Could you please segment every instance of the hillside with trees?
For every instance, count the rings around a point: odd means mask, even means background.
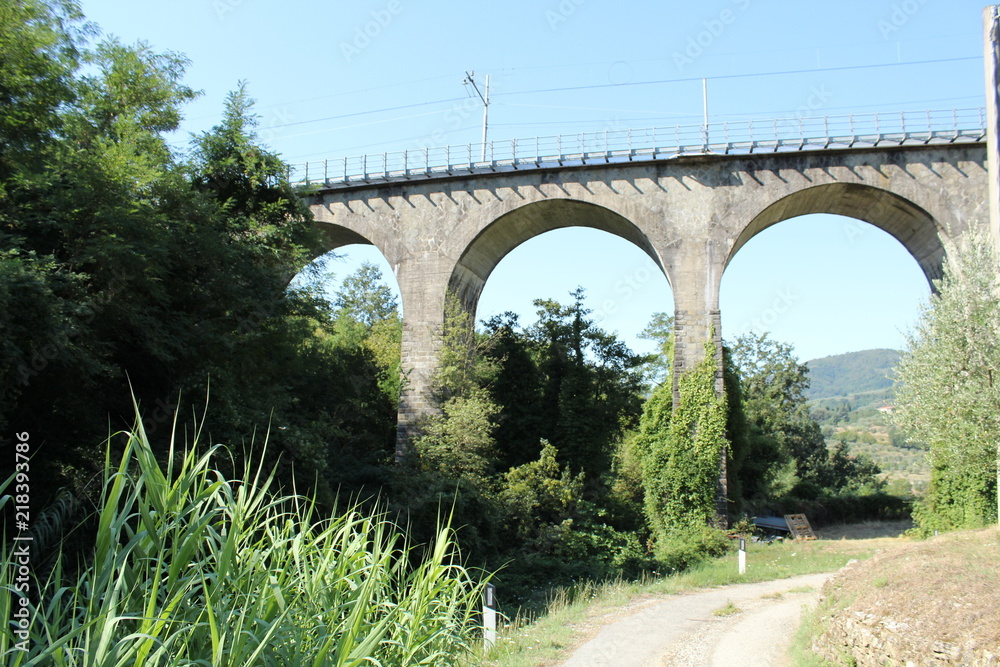
[[[807,400],[852,396],[887,390],[892,387],[892,373],[900,358],[899,351],[888,349],[873,349],[824,357],[807,361],[806,365],[809,369],[810,385],[805,393]]]
[[[835,355],[805,362],[809,370],[810,386],[807,392],[810,414],[820,424],[829,448],[846,445],[852,453],[869,457],[883,471],[893,493],[901,495],[919,494],[925,491],[930,477],[930,468],[925,445],[908,441],[891,423],[889,417],[894,406],[893,377],[902,353],[894,350],[876,349]]]

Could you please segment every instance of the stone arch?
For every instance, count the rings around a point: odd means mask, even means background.
[[[404,311],[403,297],[397,275],[390,258],[382,246],[359,232],[338,224],[315,220],[313,223],[320,236],[318,247],[308,254],[308,260],[289,281],[294,280],[308,270],[310,265],[321,260],[324,256],[349,246],[363,246],[362,250],[349,249],[346,254],[337,256],[346,258],[346,265],[332,265],[332,271],[340,282],[356,269],[361,261],[373,264],[381,270],[383,280],[398,293],[399,299],[398,304],[401,316]]]
[[[929,283],[941,276],[948,237],[943,227],[924,209],[910,200],[896,193],[870,185],[854,183],[831,183],[801,189],[773,202],[755,215],[741,231],[732,246],[724,265],[724,269],[749,240],[772,225],[799,216],[820,213],[841,215],[869,223],[885,231],[901,243],[920,266]]]
[[[322,241],[322,250],[321,255],[347,245],[357,244],[370,245],[375,245],[372,241],[359,233],[346,227],[328,222],[320,222],[318,221],[314,223],[319,231]]]
[[[372,233],[373,229],[367,229],[363,226],[361,231],[333,222],[317,215],[312,224],[318,232],[320,237],[320,243],[318,251],[311,253],[309,260],[311,262],[326,254],[337,250],[345,246],[354,245],[368,246],[376,250],[382,257],[392,270],[392,275],[387,277],[398,284],[394,266],[396,262],[395,256],[390,254],[390,249],[378,235]]]
[[[332,204],[315,195],[307,200],[313,215],[313,226],[319,232],[321,249],[317,256],[321,255],[347,245],[373,245],[393,268],[398,264],[400,258],[398,232],[398,224],[382,210],[376,210],[380,197],[365,197]]]
[[[504,257],[519,245],[546,232],[569,227],[586,227],[612,233],[634,244],[647,254],[666,276],[669,282],[670,278],[658,253],[650,240],[640,227],[616,211],[597,204],[569,198],[557,198],[527,203],[504,213],[485,226],[467,245],[456,263],[449,282],[449,289],[457,294],[465,307],[474,313],[482,290],[489,276]]]

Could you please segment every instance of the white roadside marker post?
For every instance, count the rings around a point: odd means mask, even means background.
[[[492,583],[488,583],[484,589],[483,608],[484,642],[487,649],[493,646],[496,640],[496,612],[495,587]]]

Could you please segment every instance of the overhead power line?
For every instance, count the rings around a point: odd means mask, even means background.
[[[709,77],[693,77],[621,83],[598,84],[542,89],[496,93],[497,96],[506,96],[610,88],[618,88],[671,83],[677,83],[701,81],[705,79],[714,80],[734,79],[758,77],[836,71],[843,71],[941,63],[976,60],[981,60],[983,56],[970,56],[922,61],[910,61],[906,62],[805,69],[724,75],[720,75]]]
[[[721,80],[820,72],[843,71],[932,64],[977,60],[981,60],[981,56],[962,57],[906,62],[791,70],[724,75],[709,77],[694,77],[622,83],[618,84],[599,84],[496,93],[492,96],[509,96],[610,88],[616,88],[673,83],[695,82],[705,80]],[[462,101],[466,98],[457,97],[368,110],[314,119],[272,125],[268,127],[274,129],[380,113]]]
[[[465,85],[471,85],[483,103],[484,111],[482,127],[482,155],[481,159],[485,162],[486,156],[487,133],[488,123],[488,114],[490,102],[490,78],[488,73],[485,78],[485,94],[481,92],[474,78],[474,72],[467,71],[466,76],[462,83]]]
[[[336,120],[368,114],[373,114],[432,105],[461,101],[466,98],[459,97],[433,101],[423,102],[371,110],[350,113],[320,118],[273,125],[268,125],[271,129],[287,127],[332,120]]]

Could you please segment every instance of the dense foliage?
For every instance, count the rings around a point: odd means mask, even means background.
[[[853,456],[845,445],[829,449],[819,425],[810,414],[806,399],[809,383],[808,368],[797,360],[790,345],[775,342],[766,335],[748,334],[738,338],[730,347],[731,358],[739,380],[744,425],[743,444],[733,473],[748,510],[761,511],[774,506],[777,499],[788,498],[810,501],[846,494],[863,495],[880,492],[884,486],[878,467],[864,456]]]
[[[632,352],[617,338],[595,326],[584,303],[585,298],[582,288],[571,293],[573,303],[564,306],[551,299],[536,299],[538,321],[519,335],[517,317],[510,313],[495,317],[485,323],[485,333],[492,343],[484,350],[484,357],[495,369],[485,380],[491,396],[501,407],[499,418],[500,435],[516,446],[506,456],[505,464],[518,465],[534,459],[539,451],[539,439],[543,438],[558,448],[561,462],[597,478],[611,470],[613,448],[608,444],[618,441],[626,430],[635,426],[642,408],[641,392],[643,388],[642,358]]]
[[[174,155],[164,137],[179,124],[182,105],[197,94],[181,83],[186,62],[180,55],[155,53],[146,45],[127,46],[111,39],[89,48],[81,31],[82,20],[74,3],[28,0],[5,4],[0,11],[0,52],[5,53],[0,80],[0,381],[0,430],[13,427],[36,434],[38,503],[45,504],[44,492],[67,484],[80,489],[100,470],[99,443],[113,430],[131,423],[130,386],[144,408],[150,440],[162,450],[167,433],[163,425],[175,408],[203,404],[210,385],[212,406],[206,427],[217,441],[238,443],[256,428],[273,427],[273,450],[285,459],[280,479],[288,483],[295,468],[304,474],[299,489],[314,486],[331,503],[337,484],[382,461],[392,445],[393,392],[398,373],[385,378],[386,355],[335,324],[339,314],[309,289],[287,290],[288,281],[319,248],[307,209],[285,180],[286,166],[257,142],[252,102],[243,85],[230,95],[220,125],[193,139],[189,156]],[[393,340],[391,316],[389,322],[372,337]]]
[[[931,484],[927,495],[914,514],[923,531],[976,527],[997,521],[1000,471],[1000,385],[997,375],[1000,364],[1000,287],[997,276],[998,259],[989,241],[977,239],[946,260],[944,273],[913,331],[908,336],[906,349],[897,371],[895,424],[910,437],[929,446],[931,461]]]
[[[738,337],[722,349],[722,366],[724,385],[724,438],[727,443],[728,516],[732,519],[745,515],[807,512],[823,522],[881,516],[897,516],[905,511],[905,505],[885,495],[879,468],[864,456],[857,456],[840,443],[828,449],[823,433],[810,412],[806,398],[809,382],[809,368],[797,360],[790,345],[775,341],[765,334],[749,333]],[[672,382],[669,373],[672,364],[660,361],[651,365],[652,373],[662,381],[647,401],[637,441],[647,449],[665,446],[670,432]],[[663,360],[671,359],[672,321],[665,314],[656,314],[643,336],[658,342]],[[643,474],[647,484],[664,468],[660,461]],[[701,384],[714,386],[715,379],[705,367]],[[697,403],[704,407],[710,399],[706,389]],[[692,442],[682,437],[679,442]]]
[[[648,534],[635,493],[638,482],[622,469],[619,453],[629,426],[637,423],[641,407],[642,359],[590,322],[582,291],[577,290],[569,307],[552,300],[537,300],[538,322],[524,329],[512,313],[490,319],[478,333],[470,316],[455,297],[449,299],[434,387],[441,411],[426,420],[414,445],[414,454],[393,492],[403,502],[412,525],[427,531],[441,507],[451,507],[464,549],[481,562],[504,568],[498,576],[509,601],[541,596],[549,585],[651,568],[644,542]]]
[[[641,453],[646,515],[654,535],[662,542],[676,541],[679,536],[712,523],[716,520],[720,464],[728,454],[726,431],[727,410],[724,397],[718,395],[715,385],[718,362],[713,344],[706,344],[702,361],[678,379],[679,402],[671,411],[672,385],[662,384],[649,400],[636,446]]]

